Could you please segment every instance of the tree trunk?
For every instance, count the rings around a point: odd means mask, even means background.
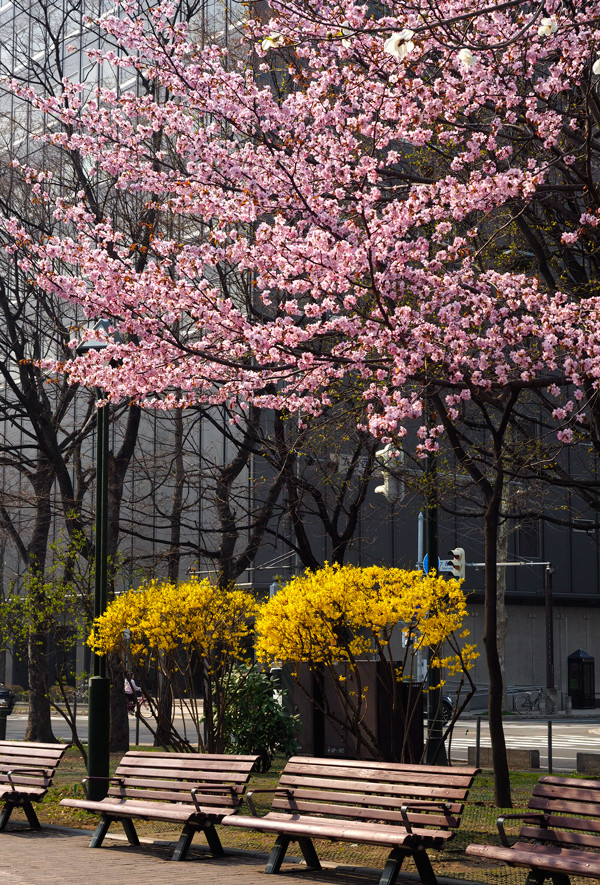
[[[29,624],[28,649],[29,713],[25,740],[49,743],[55,741],[51,724],[51,708],[49,696],[48,659],[49,636],[45,617]],[[31,539],[28,549],[29,594],[34,603],[29,610],[45,612],[45,600],[41,598],[44,593],[44,576],[46,563],[47,547],[52,517],[50,495],[54,479],[54,473],[44,457],[40,455],[33,484],[35,495],[36,516]],[[39,605],[35,604],[37,595]]]
[[[495,804],[502,808],[512,807],[510,780],[502,718],[503,678],[497,642],[497,608],[498,604],[497,581],[497,545],[501,495],[496,491],[488,502],[484,519],[485,579],[484,628],[484,642],[489,680],[488,715],[495,783]]]
[[[106,662],[107,666],[107,675],[110,681],[110,752],[121,752],[129,750],[129,721],[124,690],[124,682],[125,676],[119,659],[113,654],[108,654]]]
[[[51,720],[51,709],[49,697],[47,644],[48,638],[46,631],[35,631],[31,630],[28,639],[28,669],[29,691],[29,713],[25,740],[49,743],[57,741],[52,731]]]
[[[505,598],[506,594],[506,578],[507,572],[505,567],[497,567],[497,596],[496,600],[497,620],[497,636],[498,654],[503,684],[502,703],[503,709],[508,709],[508,702],[506,688],[505,650],[508,623]],[[501,514],[498,532],[498,540],[497,551],[498,561],[503,562],[507,561],[508,554],[509,528],[508,518]],[[502,498],[503,502],[503,514],[508,513],[508,494],[504,494]]]

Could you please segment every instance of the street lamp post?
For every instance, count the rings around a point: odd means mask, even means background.
[[[88,793],[90,798],[97,801],[105,797],[108,790],[110,741],[110,685],[106,673],[105,657],[93,652],[92,675],[89,680],[88,711]],[[104,404],[97,408],[95,546],[94,556],[95,570],[93,615],[95,620],[105,612],[107,603],[108,551],[107,543],[108,525],[108,452],[109,430],[109,404]],[[104,339],[85,341],[78,349],[79,355],[91,350],[100,350],[107,346]],[[108,321],[100,320],[93,328],[99,331],[108,332]]]
[[[106,674],[106,658],[94,652],[92,676],[89,681],[88,730],[88,774],[89,779],[88,791],[91,799],[96,800],[104,798],[108,791],[109,761],[110,684]],[[94,620],[103,614],[106,608],[107,593],[108,467],[108,445],[109,405],[105,404],[97,409],[96,489],[95,551]]]

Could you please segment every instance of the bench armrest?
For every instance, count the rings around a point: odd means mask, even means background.
[[[247,801],[253,816],[258,817],[260,816],[253,801],[253,796],[258,793],[263,794],[271,794],[275,795],[280,794],[286,794],[290,801],[294,792],[286,788],[278,787],[276,788],[270,788],[256,789],[248,792],[245,797]]]
[[[88,782],[93,780],[97,780],[110,783],[116,783],[123,786],[124,782],[122,778],[118,777],[112,777],[90,776],[86,776],[81,782],[86,799],[90,799],[90,798],[87,786]]]
[[[508,820],[521,820],[532,823],[537,823],[543,827],[547,827],[547,815],[543,813],[527,812],[519,814],[520,813],[501,815],[497,820],[497,827],[502,845],[506,847],[511,847],[504,828],[504,822]]]
[[[401,806],[400,811],[405,828],[410,834],[412,831],[412,825],[408,816],[409,811],[430,810],[441,810],[444,814],[448,814],[450,807],[448,803],[441,801],[424,801],[413,804],[415,805],[405,804]]]
[[[199,793],[201,795],[230,794],[234,801],[239,796],[233,785],[207,785],[191,788],[191,797],[197,812],[201,813],[201,808],[197,797]]]
[[[47,784],[49,783],[51,776],[51,772],[44,768],[40,767],[21,767],[9,770],[6,773],[8,780],[13,791],[15,791],[15,785],[12,778],[12,775],[27,774],[42,774],[44,777]]]

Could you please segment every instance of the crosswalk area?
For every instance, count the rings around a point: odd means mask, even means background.
[[[549,727],[547,720],[529,720],[527,721],[505,723],[504,729],[507,748],[534,750],[539,750],[541,768],[548,768],[549,749],[551,754],[553,769],[568,771],[574,771],[577,767],[577,752],[600,753],[600,724],[590,722],[578,722],[553,721]],[[475,747],[477,742],[477,727],[474,721],[457,723],[449,745],[451,758],[454,763],[468,761],[468,747]],[[481,722],[480,744],[482,748],[491,746],[487,723]]]

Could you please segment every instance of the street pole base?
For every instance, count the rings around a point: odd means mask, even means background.
[[[88,778],[87,787],[89,798],[96,802],[107,796],[109,781],[110,741],[110,683],[107,677],[93,676],[89,681],[88,732]]]

